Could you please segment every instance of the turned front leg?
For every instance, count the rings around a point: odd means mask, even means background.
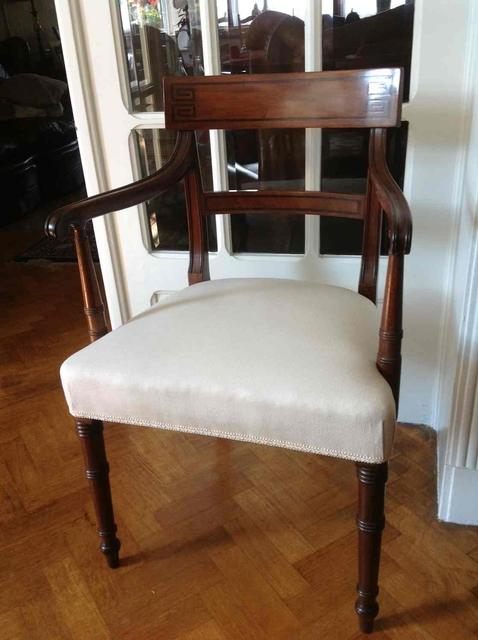
[[[101,540],[100,549],[105,556],[110,568],[116,568],[119,564],[119,556],[120,542],[116,535],[117,526],[114,521],[114,517],[109,479],[109,467],[106,456],[103,434],[103,422],[96,420],[77,419],[76,423],[78,435],[82,444],[82,448],[85,462],[86,476],[91,486],[97,521],[97,530]]]
[[[359,566],[358,597],[355,608],[359,618],[360,629],[364,633],[372,633],[374,620],[378,613],[379,609],[377,601],[379,568],[382,532],[385,524],[384,511],[384,501],[385,485],[387,478],[387,463],[373,465],[357,463],[357,471],[359,494],[359,501],[357,521],[359,544]]]

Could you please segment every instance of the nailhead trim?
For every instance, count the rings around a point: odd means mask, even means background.
[[[115,416],[110,416],[98,414],[91,414],[80,412],[75,412],[72,417],[128,424],[134,426],[143,426],[173,431],[224,438],[241,441],[273,446],[300,451],[325,455],[332,457],[346,459],[359,462],[382,463],[386,461],[386,458],[378,458],[354,455],[347,452],[310,446],[292,442],[219,430],[215,430],[199,427],[199,428],[180,425],[174,425],[166,423],[155,423],[145,420]]]

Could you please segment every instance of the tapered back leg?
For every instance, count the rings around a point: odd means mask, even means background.
[[[357,463],[357,470],[359,497],[357,521],[359,544],[359,566],[358,597],[356,603],[356,611],[359,617],[360,630],[364,633],[372,633],[374,620],[378,613],[379,609],[377,601],[378,590],[378,581],[382,532],[385,524],[384,511],[384,498],[388,467],[387,463],[373,465]]]

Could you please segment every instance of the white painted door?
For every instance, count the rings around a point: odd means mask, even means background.
[[[170,141],[165,133],[160,95],[153,87],[160,64],[177,73],[252,72],[264,62],[266,44],[252,55],[249,37],[252,24],[265,8],[290,14],[287,34],[296,37],[297,18],[305,22],[303,53],[292,50],[307,71],[321,69],[323,60],[349,69],[376,59],[374,66],[392,66],[397,48],[404,47],[401,55],[407,57],[406,46],[399,38],[380,55],[381,43],[359,36],[377,10],[376,1],[265,0],[192,0],[187,7],[179,0],[57,0],[57,10],[88,190],[90,194],[131,182],[166,156]],[[404,360],[401,419],[433,424],[436,401],[440,338],[455,200],[455,178],[460,149],[460,132],[470,4],[464,0],[417,0],[413,3],[394,0],[380,18],[387,35],[383,40],[390,43],[396,34],[390,16],[413,11],[413,40],[409,100],[404,106],[402,119],[409,122],[403,190],[410,202],[415,223],[414,251],[407,262],[406,280]],[[120,212],[96,222],[95,229],[112,322],[115,327],[149,306],[160,294],[187,286],[188,257],[174,231],[161,238],[161,212],[170,207],[173,216],[176,205],[174,200],[162,203],[159,209]],[[357,289],[360,258],[347,252],[348,228],[332,229],[315,217],[307,217],[286,250],[270,246],[271,228],[258,229],[247,218],[239,228],[224,215],[215,218],[216,243],[210,257],[211,278],[261,276],[306,279]],[[356,169],[348,176],[343,167],[354,162],[343,155],[347,144],[360,157],[361,139],[333,139],[318,131],[305,132],[304,170],[298,178],[309,189],[321,188],[321,162],[329,173],[322,172],[322,186],[330,190],[325,181],[342,189],[352,188],[357,181]],[[230,180],[252,179],[262,171],[255,158],[237,161],[242,142],[226,137],[223,132],[212,132],[208,146],[213,188],[226,189]],[[251,237],[253,230],[261,234],[265,250],[258,250],[240,235]],[[179,34],[178,23],[186,16],[187,27]],[[360,37],[350,54],[349,39]],[[397,148],[404,145],[404,136],[394,143]],[[152,32],[155,48],[148,45]],[[350,14],[352,7],[361,20]],[[399,153],[395,159],[400,172]]]

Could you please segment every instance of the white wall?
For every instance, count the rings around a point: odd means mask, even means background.
[[[440,359],[443,346],[443,321],[449,293],[449,279],[453,250],[453,238],[459,215],[459,185],[462,179],[460,161],[463,151],[462,131],[466,110],[467,49],[466,42],[471,32],[470,14],[473,4],[463,0],[456,1],[452,5],[446,0],[417,0],[415,12],[411,97],[410,104],[404,105],[403,118],[410,122],[407,160],[404,190],[411,207],[414,228],[411,254],[406,258],[405,277],[403,362],[401,396],[400,421],[437,426],[437,405],[439,398]]]
[[[470,20],[470,35],[465,63],[466,75],[464,119],[461,140],[462,152],[458,168],[459,178],[457,194],[458,213],[453,241],[453,262],[450,269],[450,278],[443,336],[443,356],[441,364],[436,425],[439,431],[438,463],[439,477],[439,517],[445,520],[478,525],[478,414],[476,404],[476,395],[478,379],[478,145],[478,6],[474,3]]]

